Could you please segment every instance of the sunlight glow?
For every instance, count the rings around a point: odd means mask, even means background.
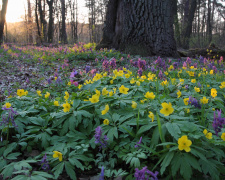
[[[24,20],[25,12],[26,3],[25,2],[27,1],[23,0],[8,0],[8,4],[6,16],[6,22],[11,22],[9,23],[22,21]]]

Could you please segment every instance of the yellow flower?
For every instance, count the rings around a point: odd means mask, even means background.
[[[109,94],[109,96],[113,96],[113,91],[110,91]]]
[[[189,74],[189,76],[194,76],[194,72],[190,71]]]
[[[114,94],[116,93],[116,88],[113,88]]]
[[[190,109],[186,109],[188,108],[185,109],[187,113],[190,113]]]
[[[212,139],[212,133],[207,131],[206,128],[203,132],[204,134],[207,139]]]
[[[62,153],[57,151],[53,151],[54,155],[53,153],[53,158],[59,158],[59,161],[62,161]]]
[[[96,94],[91,97],[93,98],[89,98],[89,101],[91,101],[91,103],[95,103],[99,102],[99,96]]]
[[[82,87],[81,83],[78,87],[78,89],[81,89]]]
[[[25,92],[24,93],[24,89],[18,89],[17,91],[17,95],[21,97],[22,96],[23,96]]]
[[[130,77],[130,74],[125,74],[125,77],[128,78]]]
[[[144,104],[144,102],[148,99],[146,99],[140,100],[141,103]]]
[[[107,119],[106,118],[103,122],[104,125],[109,125],[109,120]]]
[[[210,70],[210,71],[211,76],[214,72],[213,70]]]
[[[182,93],[181,93],[180,89],[177,93],[177,98],[180,98]]]
[[[63,105],[64,109],[62,110],[65,112],[69,112],[71,107],[71,105],[67,102],[64,104]]]
[[[123,84],[119,89],[120,93],[124,94],[128,94],[128,92],[129,88],[126,88]]]
[[[24,95],[28,95],[28,91],[26,91],[25,90]]]
[[[110,80],[110,84],[113,84],[113,80]]]
[[[150,110],[149,113],[148,117],[152,119],[152,123],[154,120],[154,115]]]
[[[211,95],[214,99],[217,95],[217,90],[213,88],[211,90]]]
[[[136,82],[133,77],[130,81],[131,84],[134,84]]]
[[[96,94],[99,96],[101,95],[101,92],[99,90],[95,89]]]
[[[194,89],[196,92],[200,92],[200,88],[194,87]]]
[[[136,85],[139,86],[140,86],[140,81],[136,81]]]
[[[137,103],[134,101],[132,101],[132,107],[134,110],[137,106]]]
[[[54,105],[57,106],[59,106],[59,102],[58,101],[54,101]]]
[[[55,80],[57,80],[57,77],[55,77]]]
[[[184,79],[179,79],[180,83],[183,84],[184,84]]]
[[[64,98],[66,100],[70,99],[69,98],[69,94],[66,90]]]
[[[109,110],[109,105],[107,105],[109,104],[105,105],[105,109],[101,111],[102,115],[105,115]]]
[[[4,106],[4,107],[9,108],[11,107],[11,105],[8,101]]]
[[[206,98],[206,97],[202,97],[204,98],[200,99],[200,102],[203,104],[207,104],[209,99]]]
[[[107,72],[103,73],[103,76],[106,77],[107,76]]]
[[[108,94],[108,92],[106,88],[103,88],[102,91],[102,95],[104,96]]]
[[[161,81],[161,86],[165,86],[168,85],[168,81],[166,80],[162,82]]]
[[[186,152],[190,152],[191,150],[190,146],[192,145],[192,141],[188,139],[189,138],[185,135],[183,136],[182,137],[178,139],[178,148],[180,151],[185,150]]]
[[[223,82],[221,82],[221,86],[220,87],[221,89],[225,88],[225,81]]]
[[[206,68],[203,68],[203,71],[206,71]]]
[[[49,94],[51,93],[47,92],[46,91],[45,98],[47,98],[51,95]]]
[[[153,92],[149,93],[151,92],[147,92],[145,95],[146,98],[149,99],[154,99],[155,97],[155,96]]]
[[[185,105],[188,105],[189,98],[184,98],[186,99],[183,99]]]
[[[66,85],[71,86],[71,82],[67,82],[69,83]]]
[[[168,76],[168,72],[165,71],[164,73],[167,77]]]
[[[12,95],[11,95],[9,96],[8,97],[8,98],[12,98]]]
[[[210,87],[209,83],[208,85],[207,83],[207,87]]]
[[[170,102],[169,104],[165,102],[160,105],[163,107],[160,111],[161,114],[164,114],[164,116],[167,116],[173,113],[174,110],[171,103]]]
[[[176,82],[176,79],[174,78],[172,78],[171,81],[174,86]]]
[[[196,83],[196,79],[192,79],[191,81],[192,83]]]
[[[39,90],[37,90],[37,94],[40,96],[42,96],[41,91]]]
[[[222,133],[221,137],[223,140],[224,142],[225,140],[225,133]]]

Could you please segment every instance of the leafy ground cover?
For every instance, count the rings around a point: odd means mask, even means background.
[[[225,123],[225,80],[225,74],[223,57],[213,59],[201,57],[180,59],[146,58],[136,58],[111,50],[96,51],[93,44],[79,44],[72,47],[20,47],[4,45],[1,49],[1,72],[0,76],[5,77],[1,83],[2,95],[0,115],[1,114],[0,128],[1,132],[0,151],[0,171],[3,179],[75,179],[97,175],[99,179],[122,177],[126,179],[223,179],[225,175],[224,161],[225,130],[223,127]]]

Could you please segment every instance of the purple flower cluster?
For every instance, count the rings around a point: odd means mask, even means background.
[[[47,159],[47,155],[45,154],[42,159],[40,163],[41,164],[41,168],[45,171],[46,171],[46,172],[50,170],[49,163]]]
[[[100,177],[99,180],[104,180],[104,166],[102,166],[101,171]]]
[[[145,60],[141,60],[141,58],[139,58],[137,63],[140,70],[140,67],[142,69],[146,69],[146,61]]]
[[[110,65],[109,61],[105,60],[104,60],[102,64],[102,66],[103,70],[108,71],[109,69],[109,65]]]
[[[157,171],[154,173],[147,169],[147,165],[146,167],[142,167],[144,168],[140,170],[137,168],[136,167],[135,172],[134,176],[136,179],[137,180],[150,180],[148,179],[154,180],[158,180],[157,175],[158,175],[158,171]]]
[[[107,136],[105,134],[102,138],[102,134],[103,132],[100,126],[98,126],[95,130],[95,135],[94,136],[96,141],[95,142],[96,144],[100,144],[100,145],[99,149],[104,148],[106,148],[107,144],[107,140],[108,140]]]
[[[90,66],[86,66],[85,68],[85,72],[88,73],[90,70]]]
[[[143,70],[140,68],[138,71],[138,75],[141,76],[142,76]]]
[[[137,141],[137,145],[136,143],[135,148],[139,148],[140,147],[139,144],[141,144],[142,140],[142,136],[139,141],[138,143]]]
[[[214,110],[214,120],[212,125],[214,129],[217,136],[218,136],[218,133],[221,132],[221,128],[222,130],[224,123],[225,125],[225,118],[222,118],[221,115],[221,108],[219,112],[217,109],[217,116],[216,118],[216,114]]]
[[[110,61],[110,65],[112,69],[115,69],[116,67],[116,59],[114,58]]]
[[[0,126],[4,125],[7,126],[8,126],[9,123],[11,123],[13,127],[14,126],[15,128],[19,128],[18,127],[15,122],[14,117],[16,115],[17,115],[19,114],[15,111],[14,111],[12,107],[9,108],[3,107],[2,110],[7,110],[8,112],[8,117],[7,117],[4,115],[2,115],[2,122],[0,122]]]
[[[189,99],[188,103],[194,106],[196,107],[194,108],[198,108],[201,109],[201,106],[197,99],[190,96]]]

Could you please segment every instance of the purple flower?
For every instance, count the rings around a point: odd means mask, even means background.
[[[139,69],[141,68],[142,69],[146,69],[146,61],[145,60],[141,60],[139,57],[138,61],[138,65]]]
[[[138,75],[141,76],[142,76],[143,71],[142,71],[141,67],[138,71]]]
[[[18,129],[18,127],[15,122],[14,117],[15,115],[19,115],[18,114],[15,110],[14,111],[12,107],[8,108],[6,108],[5,106],[1,109],[4,110],[8,111],[8,115],[7,117],[4,115],[2,115],[2,121],[0,122],[0,126],[4,125],[7,126],[11,123],[12,125],[13,126]]]
[[[116,59],[114,58],[110,61],[110,65],[112,69],[115,69],[116,67]]]
[[[76,70],[72,72],[71,73],[70,78],[71,78],[75,77],[78,73]]]
[[[201,87],[201,85],[199,81],[197,84],[200,89]]]
[[[186,61],[186,62],[189,66],[191,63],[191,59],[188,57]]]
[[[49,168],[49,163],[47,159],[47,155],[45,154],[42,159],[40,163],[41,164],[41,168],[45,171],[49,171],[50,167]]]
[[[185,89],[187,89],[188,91],[189,87],[188,85],[187,85],[185,85]]]
[[[140,147],[139,144],[141,144],[142,140],[142,136],[139,141],[138,143],[137,141],[137,145],[136,143],[135,148],[139,148]]]
[[[109,69],[109,61],[105,60],[104,60],[102,64],[102,68],[106,71],[110,70]]]
[[[87,74],[90,70],[90,66],[86,66],[85,69],[85,70]]]
[[[194,108],[198,108],[201,109],[201,105],[199,104],[197,99],[190,96],[189,99],[188,103],[189,103],[194,106],[196,107]]]
[[[163,74],[161,70],[160,71],[158,74],[158,76],[161,80],[163,78]]]
[[[149,180],[150,176],[152,176],[151,179],[152,180],[158,180],[157,176],[158,174],[157,170],[155,173],[154,173],[147,169],[147,166],[144,166],[146,167],[142,167],[144,168],[140,170],[137,168],[136,167],[135,172],[134,176],[136,179],[137,180]]]
[[[221,115],[221,108],[219,112],[217,109],[217,118],[214,110],[214,120],[212,125],[214,129],[217,136],[218,136],[218,133],[221,132],[221,128],[222,130],[224,123],[225,125],[225,118],[222,118]]]
[[[99,180],[104,180],[104,166],[102,166],[101,171],[100,177]]]
[[[51,84],[52,83],[51,78],[51,77],[47,80],[48,84]]]
[[[156,72],[156,68],[155,70],[154,66],[151,67],[151,72],[154,73]]]
[[[104,148],[106,148],[107,142],[108,139],[106,135],[105,134],[102,138],[102,134],[103,132],[100,126],[98,126],[95,130],[95,135],[94,136],[96,141],[95,142],[96,144],[100,144],[100,145],[99,149]]]

